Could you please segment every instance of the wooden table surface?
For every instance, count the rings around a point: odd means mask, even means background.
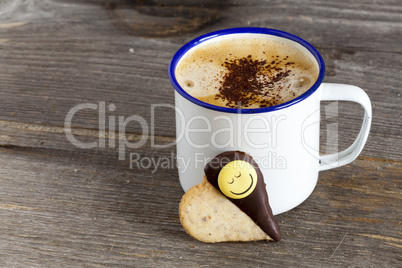
[[[402,267],[402,218],[401,195],[402,157],[401,81],[402,73],[402,4],[400,0],[310,1],[197,1],[43,0],[0,0],[0,267],[296,267]],[[175,140],[174,110],[160,107],[152,109],[153,104],[174,104],[174,91],[168,79],[167,68],[174,53],[186,42],[202,34],[215,30],[242,26],[255,26],[279,29],[299,36],[313,44],[323,56],[327,66],[325,82],[347,83],[362,87],[372,99],[373,119],[370,136],[361,155],[349,165],[320,173],[318,184],[310,198],[293,210],[277,216],[284,238],[278,243],[258,242],[207,244],[196,241],[183,230],[178,217],[178,205],[183,194],[174,163],[175,147],[155,148],[154,144],[168,144]],[[340,102],[336,104],[337,117],[326,116],[325,106],[322,112],[321,151],[326,152],[331,148],[330,126],[337,126],[339,149],[345,149],[355,138],[361,124],[363,112],[360,105]],[[134,143],[145,137],[147,142],[139,148],[125,148],[125,160],[118,159],[124,137],[117,134],[99,138],[100,109],[106,106],[106,123],[113,117],[117,126],[119,118],[138,115],[149,125],[149,134],[143,133],[143,127],[137,122],[126,124],[127,141]],[[70,110],[80,104],[90,104],[96,108],[78,111],[72,119],[72,135],[80,142],[95,145],[90,148],[77,148],[66,136],[64,125]],[[156,167],[155,163],[144,163],[139,167],[131,165],[128,156],[131,152],[141,159],[167,160],[170,165]]]

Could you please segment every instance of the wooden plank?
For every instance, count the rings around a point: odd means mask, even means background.
[[[204,244],[193,239],[182,229],[178,217],[178,205],[182,194],[175,168],[160,169],[155,172],[132,170],[115,160],[109,160],[105,163],[96,157],[77,153],[49,154],[49,150],[2,148],[0,156],[0,163],[2,167],[0,197],[0,259],[8,266],[22,264],[32,266],[45,264],[75,266],[84,263],[89,266],[106,265],[126,265],[147,266],[162,265],[166,267],[208,265],[216,266],[223,262],[229,265],[310,265],[314,255],[314,262],[326,266],[331,266],[335,264],[369,266],[397,266],[400,261],[399,253],[402,246],[399,231],[401,205],[400,200],[401,189],[399,181],[402,170],[401,162],[379,160],[361,157],[351,165],[322,173],[316,189],[307,201],[294,210],[277,216],[284,236],[280,243],[255,242],[243,243]]]
[[[116,106],[116,111],[108,115],[117,116],[141,115],[149,124],[152,104],[164,103],[173,104],[173,91],[167,77],[167,68],[170,58],[185,40],[214,28],[210,28],[183,37],[159,38],[152,39],[125,35],[121,32],[115,33],[116,25],[109,22],[107,14],[115,9],[102,12],[102,6],[77,3],[63,5],[63,12],[57,12],[58,24],[42,23],[54,15],[51,7],[40,21],[35,15],[25,16],[21,22],[4,23],[1,29],[3,41],[0,45],[2,57],[0,77],[2,98],[0,113],[1,120],[17,122],[61,127],[69,110],[80,103],[96,103],[103,101]],[[350,83],[364,88],[372,98],[374,119],[370,138],[363,154],[372,157],[385,157],[402,160],[399,135],[401,126],[400,92],[401,54],[389,46],[398,43],[396,39],[402,31],[394,22],[400,20],[400,14],[393,12],[399,8],[391,1],[386,5],[373,5],[368,3],[349,5],[322,3],[297,9],[290,4],[272,5],[240,5],[220,11],[228,17],[224,22],[226,27],[237,26],[229,24],[238,13],[250,14],[252,9],[255,22],[265,19],[275,21],[273,27],[289,31],[305,38],[318,47],[327,62],[327,82]],[[358,107],[340,106],[339,125],[341,147],[345,147],[352,142],[359,128],[361,115]],[[354,46],[347,43],[344,36],[335,33],[332,28],[339,27],[339,20],[323,20],[341,14],[343,23],[359,15],[365,23],[366,19],[383,22],[375,25],[345,24],[352,29],[357,28],[349,42],[356,42]],[[155,131],[160,136],[174,137],[173,110],[166,109],[163,113],[159,113]],[[76,114],[73,126],[85,130],[98,128],[98,115],[96,111],[87,110]],[[30,136],[20,137],[18,133],[14,139],[27,139],[10,145],[32,144],[39,139],[48,139],[40,132]],[[377,38],[386,49],[377,49],[374,54],[371,46],[376,43],[361,40],[372,36],[372,31],[379,32]],[[138,124],[130,124],[127,129],[129,133],[142,134]],[[7,134],[14,131],[4,127],[1,142],[7,144]],[[88,18],[96,15],[105,18],[88,24]],[[73,16],[81,24],[72,26],[69,16]],[[306,18],[307,12],[321,20],[313,21]],[[120,9],[135,11],[132,6],[122,5]],[[13,20],[17,20],[20,9],[15,9]],[[276,16],[281,16],[289,23],[281,23]],[[60,7],[58,2],[52,2],[53,9]],[[277,15],[266,17],[266,10]],[[240,16],[240,23],[245,23],[246,16]],[[297,25],[303,32],[289,27]],[[36,4],[32,8],[42,10],[40,5]],[[272,26],[250,23],[251,26]],[[320,27],[328,30],[319,31],[313,27]],[[94,23],[98,26],[100,30],[94,31]],[[165,3],[174,6],[174,1]],[[394,42],[386,42],[392,37]],[[71,146],[66,139],[66,147]],[[302,12],[296,17],[295,12]],[[391,117],[391,112],[397,116]],[[218,22],[215,28],[220,27]]]
[[[1,136],[6,137],[13,133],[14,142],[7,141],[7,138],[1,139],[2,143],[17,145],[29,144],[39,139],[46,140],[49,133],[46,133],[47,126],[53,127],[63,127],[68,112],[77,105],[87,103],[99,105],[100,102],[105,102],[106,112],[106,124],[109,116],[113,116],[118,123],[118,116],[140,115],[151,127],[152,104],[163,104],[174,105],[173,91],[168,80],[164,77],[161,87],[159,79],[149,81],[145,78],[138,77],[134,80],[127,78],[121,79],[112,91],[104,84],[97,88],[92,83],[96,77],[81,82],[83,73],[90,77],[90,73],[80,72],[78,77],[65,71],[62,79],[68,83],[76,86],[61,85],[57,80],[47,80],[41,76],[42,72],[35,72],[27,78],[28,71],[21,67],[17,74],[12,74],[13,80],[1,79],[3,96],[0,117],[2,121]],[[362,70],[356,70],[365,64],[365,57],[370,54],[357,52],[358,56],[354,57],[347,56],[345,60],[333,60],[341,67],[330,67],[332,71],[341,74],[328,77],[325,81],[332,82],[345,82],[357,85],[365,89],[373,101],[373,119],[370,137],[363,154],[372,157],[386,157],[397,160],[402,160],[401,149],[400,130],[402,126],[400,100],[399,75],[393,71],[391,66],[397,66],[397,59],[402,60],[401,56],[383,53],[379,53],[374,58],[379,62],[374,66],[369,66]],[[361,125],[362,109],[357,105],[339,103],[338,126],[340,147],[344,147],[352,143]],[[174,113],[173,109],[161,107],[155,107],[154,132],[157,136],[175,137]],[[97,129],[99,124],[99,110],[86,109],[76,113],[73,119],[73,127],[84,131]],[[14,122],[20,122],[26,124],[32,123],[43,129],[39,133],[34,131],[28,135],[23,136],[23,132],[13,130]],[[137,123],[127,124],[127,133],[142,134],[144,129]],[[107,108],[112,104],[116,106],[115,112],[110,112]],[[38,77],[36,82],[29,82],[28,89],[25,81],[34,79]],[[112,79],[109,73],[104,73],[105,80]],[[380,70],[381,77],[375,76],[376,68]],[[66,147],[70,147],[70,143],[65,139]],[[51,75],[52,78],[60,76],[60,70],[58,75]],[[389,66],[388,70],[380,66]],[[164,67],[166,73],[167,61]],[[41,87],[45,82],[47,87]],[[385,152],[382,148],[389,148]],[[132,81],[136,81],[134,86]]]

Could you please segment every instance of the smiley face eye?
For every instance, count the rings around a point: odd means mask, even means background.
[[[239,170],[239,175],[234,177],[239,178],[241,176],[241,172]]]
[[[234,182],[234,180],[233,177],[231,182],[228,182],[228,184],[233,184]]]

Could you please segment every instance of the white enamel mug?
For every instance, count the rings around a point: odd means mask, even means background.
[[[263,28],[234,28],[214,32],[201,36],[184,45],[174,56],[169,67],[169,77],[175,91],[177,162],[181,186],[186,191],[201,182],[204,176],[204,165],[215,156],[225,151],[239,150],[250,154],[259,165],[264,177],[269,200],[274,215],[285,212],[301,204],[312,192],[316,185],[319,171],[325,170],[345,165],[353,161],[361,152],[369,134],[372,114],[370,101],[368,95],[361,89],[353,85],[323,83],[325,67],[322,57],[314,47],[300,38],[285,32]],[[239,109],[216,106],[201,101],[189,95],[178,83],[175,76],[176,67],[184,54],[205,42],[215,42],[230,35],[240,34],[255,35],[264,35],[270,38],[278,38],[283,41],[290,42],[299,47],[313,58],[319,69],[319,77],[312,87],[300,96],[280,105],[270,107],[250,109]],[[319,154],[320,108],[320,102],[326,100],[332,101],[339,100],[359,103],[365,111],[361,130],[353,144],[345,150],[334,154],[324,155]]]

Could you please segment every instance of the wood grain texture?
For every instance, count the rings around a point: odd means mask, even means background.
[[[313,195],[299,207],[277,217],[284,235],[283,240],[278,243],[254,242],[245,244],[241,243],[206,244],[196,241],[185,232],[178,219],[178,206],[182,193],[174,168],[160,169],[156,171],[131,169],[123,165],[114,165],[115,161],[103,162],[105,158],[74,153],[59,154],[45,150],[10,148],[3,148],[0,155],[2,194],[0,198],[1,231],[2,239],[0,255],[5,264],[53,265],[74,266],[80,263],[91,266],[104,265],[133,265],[137,267],[152,267],[156,266],[171,267],[179,265],[195,267],[206,265],[216,267],[223,263],[227,265],[254,266],[279,265],[290,266],[299,264],[328,266],[347,263],[362,266],[375,266],[396,267],[400,261],[400,250],[402,246],[400,235],[400,177],[402,166],[400,162],[390,161],[380,161],[360,158],[348,166],[323,173]]]
[[[200,3],[192,1],[47,0],[41,1],[17,0],[2,0],[0,6],[0,238],[0,267],[259,267],[274,266],[333,267],[346,266],[369,267],[401,267],[402,238],[401,234],[402,120],[401,112],[402,38],[402,5],[398,0],[374,1],[204,1]],[[151,139],[161,145],[175,141],[174,109],[159,107],[152,110],[154,104],[174,104],[173,91],[166,72],[171,57],[184,43],[199,35],[215,30],[240,26],[269,27],[290,32],[311,42],[323,55],[327,68],[325,82],[347,83],[362,87],[371,98],[373,106],[373,123],[368,141],[360,157],[347,166],[321,173],[318,184],[311,197],[298,207],[277,217],[284,235],[280,243],[226,243],[214,245],[197,242],[185,233],[178,219],[178,206],[182,193],[175,166],[139,168],[128,160],[118,161],[120,137],[115,131],[114,146],[109,146],[107,136],[105,146],[78,150],[66,137],[64,125],[67,114],[75,106],[83,103],[115,105],[115,111],[107,111],[107,117],[138,115],[150,124],[153,111],[155,126],[145,145],[137,149],[126,148],[126,157],[131,153],[152,159],[174,159],[175,148],[156,149],[151,147]],[[326,152],[334,146],[327,137],[331,124],[338,124],[340,150],[352,143],[359,130],[363,113],[357,104],[338,102],[336,117],[327,116],[324,103],[322,111],[321,151]],[[81,142],[99,142],[99,111],[87,109],[76,114],[72,123],[74,136]],[[143,136],[143,128],[137,123],[129,123],[126,130],[128,142],[136,142]]]
[[[401,150],[392,144],[400,144],[401,115],[400,98],[401,51],[390,47],[398,42],[397,37],[402,30],[391,21],[389,26],[378,23],[378,27],[363,27],[367,22],[363,20],[355,25],[348,24],[347,33],[357,27],[361,35],[344,37],[332,31],[341,24],[330,20],[323,23],[308,20],[302,14],[307,7],[295,10],[292,4],[270,5],[241,5],[221,10],[227,19],[203,30],[177,37],[147,38],[129,35],[116,26],[107,14],[111,11],[96,1],[88,4],[79,3],[49,2],[54,9],[48,8],[41,21],[36,14],[24,14],[22,22],[7,22],[1,31],[4,42],[0,46],[2,58],[0,78],[3,96],[0,114],[1,120],[62,127],[67,113],[73,107],[81,103],[98,103],[102,101],[116,105],[116,111],[110,115],[120,116],[139,115],[150,123],[151,104],[166,103],[173,104],[173,91],[167,77],[167,66],[172,55],[186,40],[208,31],[226,27],[249,25],[246,19],[252,15],[240,16],[235,20],[236,12],[252,13],[254,19],[262,17],[273,20],[276,24],[250,23],[251,26],[271,27],[292,32],[312,42],[322,53],[327,65],[327,82],[350,83],[361,87],[366,90],[373,102],[373,123],[371,135],[363,154],[372,157],[391,158],[402,161]],[[328,16],[342,16],[342,23],[360,12],[367,15],[368,19],[389,20],[388,16],[394,16],[396,21],[402,20],[392,9],[398,10],[398,6],[378,6],[380,11],[369,13],[375,7],[367,4],[362,6],[332,4],[326,9],[320,8],[322,4],[309,6],[308,10],[323,20]],[[342,144],[351,144],[361,123],[361,108],[348,104],[339,104],[339,128]],[[98,125],[98,112],[89,110],[77,114],[73,121],[74,127],[85,129],[96,129]],[[155,135],[174,137],[173,110],[166,109],[163,117],[155,125]],[[373,46],[373,41],[361,39],[371,37],[377,31],[381,33],[376,38],[382,41],[377,50],[364,46]],[[276,15],[282,9],[281,17],[288,18],[289,22],[284,24],[268,15],[265,9]],[[141,126],[132,124],[126,130],[131,133],[141,134]],[[37,10],[41,6],[37,4],[30,8]],[[325,34],[332,34],[332,39],[325,38]],[[11,20],[17,20],[18,11]],[[42,132],[34,135],[41,139]],[[310,27],[323,27],[321,31]],[[348,45],[347,42],[355,42],[354,46]],[[301,29],[292,29],[295,24]],[[125,8],[135,14],[129,6]],[[356,9],[364,7],[365,12]],[[300,16],[293,16],[297,10]],[[144,100],[152,98],[152,103]],[[391,27],[395,33],[386,28]],[[349,12],[342,13],[341,9]]]

